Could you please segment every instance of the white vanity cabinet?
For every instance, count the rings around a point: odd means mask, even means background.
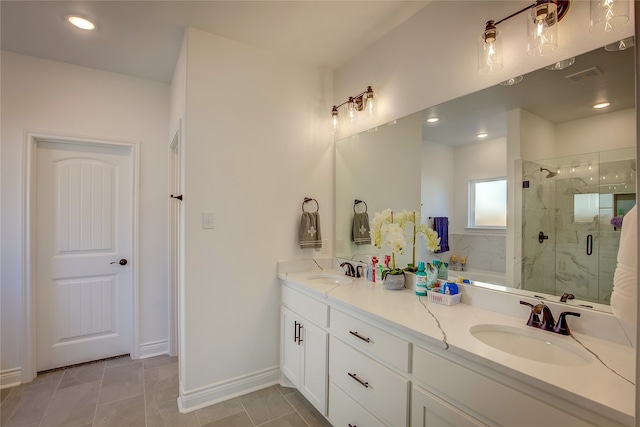
[[[282,286],[281,337],[281,371],[316,408],[335,426],[445,427],[518,426],[582,427],[587,426],[618,427],[632,424],[613,420],[607,416],[607,407],[590,406],[588,401],[561,391],[540,381],[531,381],[508,372],[513,372],[472,353],[468,354],[461,348],[438,346],[431,335],[421,335],[409,325],[395,322],[393,315],[381,316],[381,304],[371,301],[353,308],[353,302],[359,302],[352,288],[345,288],[342,293],[335,291],[327,297],[293,282]],[[623,419],[618,413],[610,412],[612,416]],[[407,299],[414,297],[407,293]]]
[[[449,403],[418,386],[412,387],[411,412],[411,427],[485,427],[485,424],[468,415]]]
[[[324,416],[327,412],[328,356],[328,333],[325,329],[327,325],[328,306],[288,287],[283,287],[283,294],[281,310],[281,370],[283,374]]]
[[[379,328],[364,320],[331,307],[330,315],[330,337],[329,375],[332,389],[341,390],[352,398],[347,402],[343,402],[339,410],[329,406],[329,420],[335,425],[342,425],[338,419],[340,414],[345,412],[354,414],[367,413],[373,419],[379,418],[385,425],[396,426],[408,426],[408,418],[410,381],[406,376],[409,371],[410,343],[383,329]],[[351,408],[342,408],[349,403]],[[347,424],[358,425],[351,422]]]

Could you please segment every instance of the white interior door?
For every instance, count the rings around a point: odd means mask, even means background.
[[[36,291],[37,371],[128,353],[131,349],[132,287],[131,263],[133,223],[133,155],[130,147],[39,141],[37,148],[36,243]]]

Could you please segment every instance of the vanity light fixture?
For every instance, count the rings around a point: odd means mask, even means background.
[[[487,133],[478,133],[476,136],[477,138],[482,139],[489,137]]]
[[[429,123],[435,123],[439,121],[439,118],[435,117],[430,117],[432,118],[428,118],[427,121]]]
[[[604,49],[607,51],[622,51],[634,46],[634,35],[629,37],[621,40],[617,42],[605,45]]]
[[[555,63],[547,66],[544,68],[551,71],[555,71],[562,70],[569,67],[575,63],[575,57],[571,57],[564,60]]]
[[[373,117],[375,114],[375,105],[374,100],[375,94],[371,86],[368,86],[365,91],[352,97],[348,97],[348,100],[338,105],[333,105],[332,112],[333,129],[335,133],[340,127],[340,116],[339,109],[344,106],[346,117],[345,121],[347,125],[352,125],[356,123],[360,112],[364,112],[366,117]]]
[[[87,19],[80,16],[75,15],[71,15],[67,17],[67,21],[76,27],[85,30],[90,31],[95,29],[96,28],[95,24]]]
[[[501,82],[498,84],[505,86],[509,86],[514,85],[521,82],[523,80],[523,76],[521,75],[520,75]]]
[[[596,104],[591,108],[598,109],[602,109],[607,107],[611,105],[610,104],[609,102],[603,102],[601,103]]]
[[[629,22],[629,0],[590,0],[590,26],[589,30],[592,32],[608,32],[620,27]]]
[[[527,24],[528,54],[534,56],[546,54],[556,49],[558,44],[556,24],[564,17],[568,10],[571,0],[536,0],[534,3],[498,21],[492,20],[487,21],[481,38],[479,52],[479,71],[484,74],[497,71],[503,68],[500,32],[497,27],[500,23],[527,11]]]

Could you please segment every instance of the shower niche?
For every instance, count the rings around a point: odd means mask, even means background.
[[[635,149],[631,148],[535,161],[521,160],[522,182],[522,249],[520,279],[522,289],[548,294],[561,295],[566,292],[580,300],[609,305],[620,238],[622,217],[636,204],[636,168]]]

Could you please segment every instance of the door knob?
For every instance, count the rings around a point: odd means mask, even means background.
[[[115,264],[117,263],[123,266],[127,264],[129,262],[125,259],[123,258],[118,261],[111,262],[110,264]]]

